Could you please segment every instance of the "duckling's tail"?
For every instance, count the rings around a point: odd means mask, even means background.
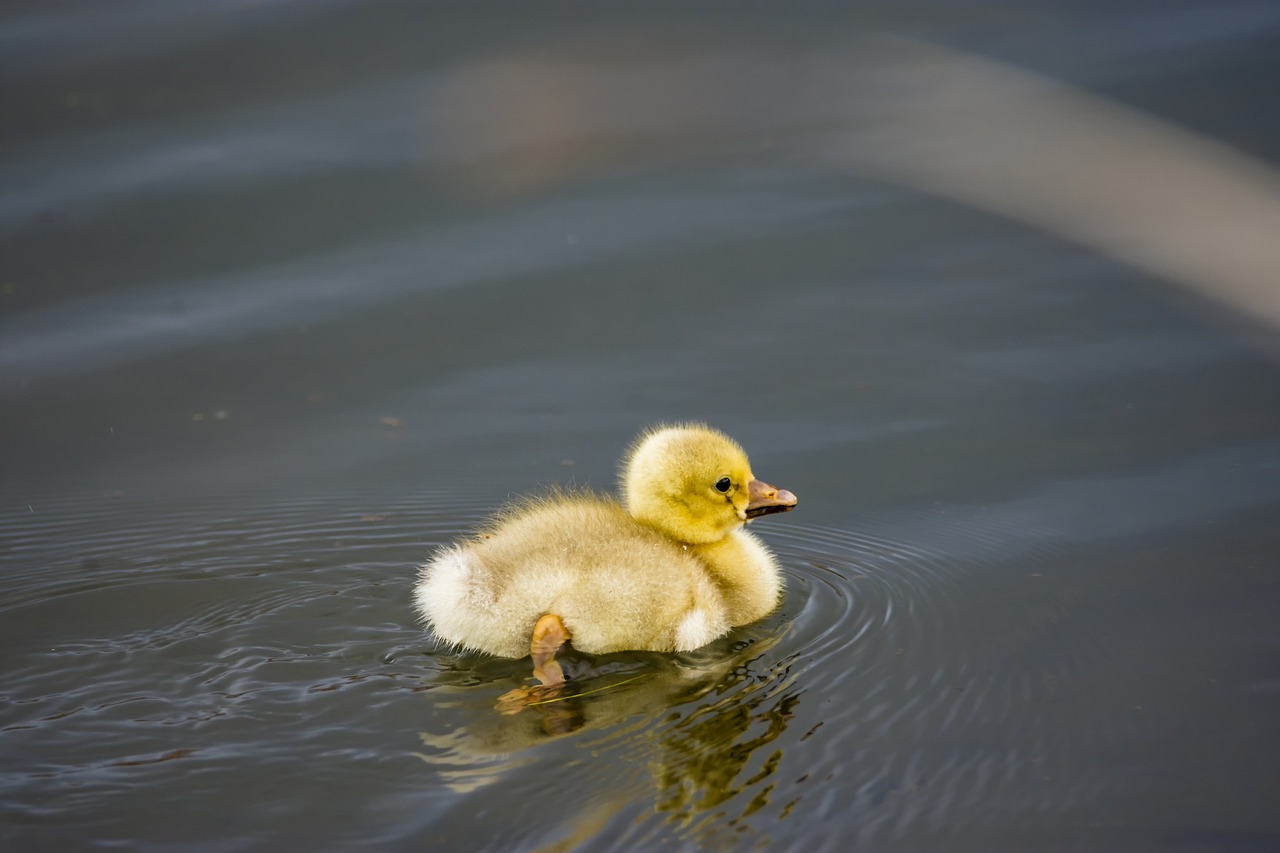
[[[451,630],[459,612],[465,607],[469,588],[475,587],[470,557],[464,549],[457,545],[440,551],[428,562],[420,568],[418,581],[414,590],[414,602],[420,617],[426,625],[440,640],[457,647],[462,647],[466,645],[458,630]]]
[[[475,554],[460,546],[452,546],[441,550],[421,568],[414,592],[414,603],[421,618],[440,641],[456,649],[486,652],[505,657],[522,657],[529,653],[527,632],[523,635],[500,614],[492,578]]]

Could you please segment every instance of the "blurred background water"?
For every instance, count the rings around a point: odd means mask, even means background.
[[[0,844],[11,850],[525,849],[1280,850],[1276,780],[1280,710],[1280,365],[1280,6],[1270,2],[752,4],[162,3],[9,3],[0,15],[4,153],[0,168]],[[612,488],[617,456],[641,427],[678,418],[709,420],[745,445],[758,475],[800,495],[799,511],[756,524],[786,568],[787,598],[774,615],[694,654],[570,659],[577,699],[503,718],[493,702],[528,676],[528,663],[448,654],[416,626],[409,596],[417,564],[515,494],[556,483]]]

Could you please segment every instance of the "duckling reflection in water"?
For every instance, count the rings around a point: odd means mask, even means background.
[[[515,690],[503,697],[498,708],[511,713],[558,692],[566,678],[554,655],[566,641],[581,653],[596,654],[632,650],[662,652],[693,651],[726,634],[731,628],[756,621],[776,608],[781,590],[781,573],[770,551],[743,526],[756,517],[795,508],[796,496],[755,479],[744,451],[734,440],[704,424],[661,426],[640,435],[624,459],[621,476],[622,501],[589,493],[558,493],[517,504],[496,517],[474,538],[441,550],[421,570],[414,603],[437,638],[456,647],[511,658],[532,656],[534,676],[543,687]]]
[[[651,800],[653,817],[683,839],[688,848],[742,849],[745,832],[760,831],[752,816],[784,790],[795,799],[803,792],[779,784],[780,738],[793,721],[804,690],[792,673],[792,657],[777,658],[772,652],[790,630],[779,613],[752,626],[742,628],[696,652],[668,655],[627,653],[596,660],[578,681],[576,654],[567,654],[566,668],[580,694],[534,706],[516,717],[477,713],[482,706],[471,685],[505,669],[502,661],[473,658],[437,678],[432,707],[445,715],[433,721],[433,730],[419,732],[422,749],[411,753],[432,770],[432,781],[462,795],[495,785],[487,800],[509,803],[501,822],[519,837],[551,807],[571,834],[547,849],[586,848],[620,812]],[[533,750],[565,735],[577,739],[578,748],[594,757],[572,772],[587,774],[592,795],[567,803],[552,786],[538,785],[537,793],[526,788],[528,771],[544,779],[547,756],[572,756],[574,751],[542,753]],[[509,800],[514,785],[522,794]],[[761,816],[773,822],[776,810]]]

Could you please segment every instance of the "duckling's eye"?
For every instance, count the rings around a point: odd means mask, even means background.
[[[731,486],[731,481],[729,477],[723,477],[714,484],[714,488],[721,493],[727,493]]]

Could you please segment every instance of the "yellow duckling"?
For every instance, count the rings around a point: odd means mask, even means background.
[[[545,686],[561,685],[565,678],[553,655],[566,640],[589,655],[635,649],[662,652],[694,650],[725,634],[730,628],[757,620],[775,608],[781,589],[780,569],[766,547],[743,527],[753,517],[793,509],[798,501],[793,494],[755,479],[744,451],[733,440],[706,425],[660,426],[640,436],[627,454],[621,472],[622,502],[599,495],[557,493],[509,508],[472,539],[440,550],[421,570],[414,597],[417,609],[438,638],[455,646],[510,658],[532,654],[535,677]]]

